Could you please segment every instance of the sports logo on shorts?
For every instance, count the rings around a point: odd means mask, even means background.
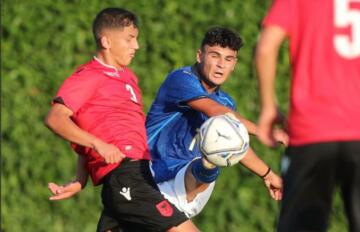
[[[122,195],[129,201],[132,199],[130,193],[130,187],[126,188],[127,187],[123,187],[119,193]]]
[[[164,200],[162,201],[156,205],[156,207],[160,214],[165,217],[169,217],[173,215],[173,209],[169,202],[166,200]]]

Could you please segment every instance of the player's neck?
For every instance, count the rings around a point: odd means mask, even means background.
[[[206,89],[208,93],[212,93],[218,89],[218,86],[214,85],[207,80],[207,79],[200,77],[201,79],[201,83],[205,89]]]
[[[117,63],[115,59],[111,56],[110,56],[105,53],[101,51],[98,51],[96,55],[96,58],[102,63],[107,66],[110,66],[114,68],[119,71],[120,70],[121,70],[125,67]]]

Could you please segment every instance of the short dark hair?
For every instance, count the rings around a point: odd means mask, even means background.
[[[128,26],[132,25],[137,28],[137,16],[133,13],[127,10],[120,8],[106,8],[99,12],[93,22],[93,33],[97,48],[101,48],[100,36],[101,38],[101,33],[103,29],[121,29]]]
[[[241,37],[235,32],[227,28],[223,27],[212,27],[206,32],[201,44],[201,49],[204,50],[205,45],[213,46],[218,45],[225,48],[225,47],[229,47],[231,49],[235,51],[238,51],[243,45],[243,41]]]

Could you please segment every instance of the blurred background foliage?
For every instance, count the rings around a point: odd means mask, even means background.
[[[229,27],[239,32],[245,41],[245,46],[241,49],[236,70],[224,88],[237,100],[239,113],[256,122],[259,109],[256,76],[253,61],[253,55],[262,19],[271,2],[267,0],[218,1],[214,0],[183,1],[167,0],[109,0],[105,1],[91,0],[31,0],[3,0],[1,4],[1,88],[2,92],[1,111],[1,231],[52,231],[56,232],[95,231],[98,218],[101,210],[100,187],[94,188],[90,183],[82,193],[72,199],[60,202],[50,202],[47,187],[49,181],[64,183],[74,178],[76,157],[67,143],[53,134],[44,126],[43,121],[50,107],[50,101],[65,78],[71,74],[76,67],[92,58],[95,48],[91,32],[91,23],[96,14],[103,8],[113,6],[126,8],[135,12],[140,18],[140,48],[131,67],[137,74],[140,80],[146,113],[157,91],[169,70],[195,63],[195,54],[204,33],[211,26],[220,25]],[[232,168],[224,168],[218,181],[213,195],[205,209],[194,221],[203,232],[235,232],[274,231],[279,210],[279,204],[271,200],[261,180],[243,167],[239,165]],[[289,63],[286,51],[287,46],[283,46],[281,53],[277,89],[282,110],[286,112],[288,103]],[[280,160],[283,148],[272,150],[266,148],[253,138],[252,145],[257,153],[278,172],[280,171]],[[339,194],[336,193],[330,231],[345,231],[346,226]]]

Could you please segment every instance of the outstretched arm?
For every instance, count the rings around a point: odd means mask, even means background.
[[[261,110],[258,122],[258,131],[257,135],[260,141],[266,145],[272,147],[276,145],[276,139],[273,133],[273,125],[279,122],[279,116],[277,106],[275,91],[275,81],[276,71],[278,52],[282,43],[286,37],[286,32],[281,28],[277,26],[267,26],[262,30],[257,47],[255,60],[258,76],[260,94],[261,104]]]
[[[272,198],[279,201],[282,197],[282,182],[281,178],[271,171],[268,174],[267,172],[269,168],[254,152],[250,147],[248,152],[240,162],[247,168],[259,176],[264,176],[263,179],[265,184],[269,191]],[[250,121],[245,119],[241,115],[222,105],[208,98],[201,98],[203,99],[198,99],[188,102],[188,105],[192,108],[205,114],[210,117],[223,114],[230,113],[234,114],[240,121],[244,123],[250,133],[256,135],[257,128],[255,124]]]
[[[197,99],[187,102],[188,105],[193,109],[203,113],[209,117],[230,113],[234,114],[236,118],[240,120],[245,126],[248,130],[249,134],[257,136],[258,130],[258,128],[256,124],[245,118],[238,113],[223,105],[222,105],[215,101],[209,98],[199,98],[201,99]],[[278,130],[275,134],[275,140],[281,143],[282,143],[286,146],[288,142],[288,138],[286,132],[285,134],[282,130]]]
[[[62,200],[67,199],[73,196],[82,190],[86,185],[88,177],[88,173],[85,167],[85,159],[84,157],[79,155],[78,157],[77,166],[77,172],[76,179],[64,185],[58,185],[55,183],[48,183],[48,187],[52,194],[54,194],[48,199],[53,200]]]
[[[215,101],[209,98],[202,98],[198,99],[192,100],[187,103],[191,108],[195,110],[203,113],[209,117],[220,115],[228,113],[233,113],[245,126],[250,134],[255,135],[256,135],[257,131],[257,127],[256,124],[245,118],[238,113],[223,105],[222,105]]]
[[[251,171],[257,175],[262,178],[265,184],[268,189],[271,196],[274,200],[281,200],[282,198],[282,194],[283,188],[282,179],[271,170],[268,165],[264,164],[266,163],[260,159],[250,147],[249,149],[244,157],[240,162],[241,164]]]

